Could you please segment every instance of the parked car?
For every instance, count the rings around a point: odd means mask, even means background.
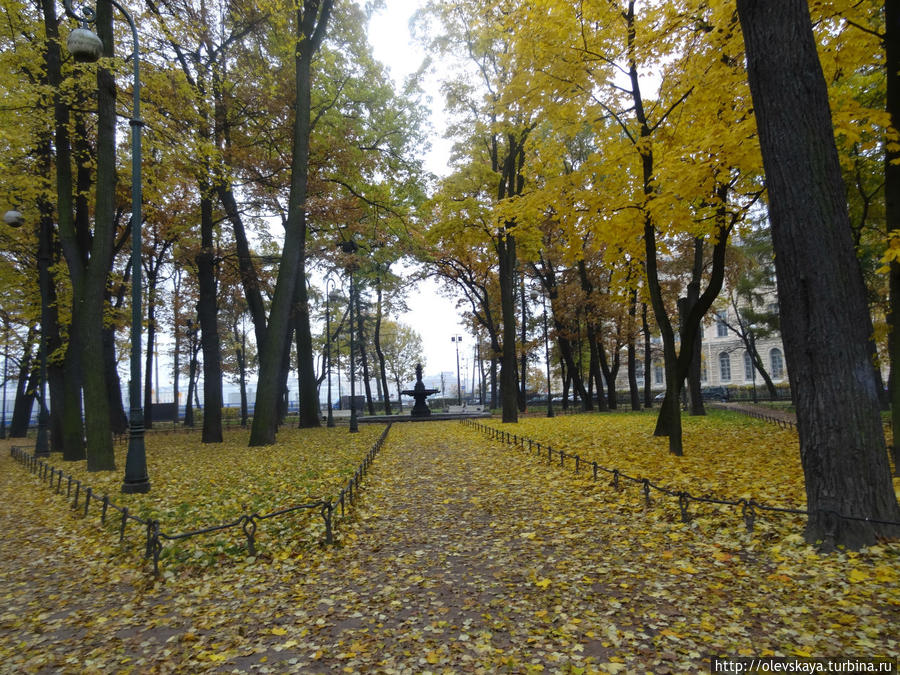
[[[701,396],[704,401],[712,401],[727,402],[729,399],[728,389],[726,387],[718,386],[714,386],[712,387],[705,387],[701,388]]]
[[[712,401],[727,402],[729,398],[728,388],[720,386],[701,387],[701,396],[704,401]],[[654,401],[661,404],[664,399],[667,392],[664,391],[654,395]],[[687,393],[683,389],[683,394]]]

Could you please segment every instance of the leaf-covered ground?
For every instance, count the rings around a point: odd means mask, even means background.
[[[797,519],[769,519],[750,536],[732,512],[698,511],[690,524],[681,524],[677,507],[658,499],[647,509],[638,489],[614,490],[493,441],[457,423],[395,425],[364,486],[354,520],[341,526],[341,547],[306,550],[278,549],[270,559],[228,561],[215,567],[173,566],[175,576],[154,583],[131,551],[119,552],[95,522],[79,519],[5,455],[0,459],[0,499],[3,503],[0,545],[0,672],[411,672],[703,672],[707,655],[898,656],[897,627],[900,617],[899,544],[884,544],[859,553],[821,557],[801,542]],[[519,433],[561,445],[579,428],[585,439],[602,438],[609,415],[557,419],[558,427],[530,420],[514,427]],[[790,446],[773,428],[754,421],[733,438],[724,459],[755,451],[754,430],[759,428],[759,443]],[[662,453],[641,434],[633,440],[619,439],[634,455]],[[743,478],[757,498],[773,479],[754,470]],[[735,421],[719,416],[706,423],[717,438],[730,433]],[[326,432],[336,446],[348,440],[345,428]],[[621,416],[619,425],[638,425],[640,416]],[[690,454],[703,455],[702,443],[687,445]]]
[[[224,524],[253,513],[264,515],[278,510],[336,497],[384,428],[380,425],[361,425],[359,434],[336,436],[333,430],[323,428],[307,430],[285,428],[280,432],[278,445],[248,450],[248,431],[230,430],[222,444],[200,445],[197,434],[149,433],[146,439],[147,468],[152,490],[146,494],[121,494],[122,471],[89,473],[85,462],[63,463],[58,456],[51,457],[50,464],[83,483],[82,491],[89,486],[98,500],[106,493],[114,503],[142,518],[159,520],[162,533],[173,535]],[[245,549],[247,540],[239,526],[213,534],[165,544],[162,555],[163,563],[190,561],[194,565],[216,564],[222,557]],[[314,544],[324,536],[324,524],[317,509],[265,521],[255,532],[262,548],[277,549]],[[145,540],[145,531],[137,524],[130,521],[126,529],[127,543],[136,548]],[[119,525],[118,514],[110,509],[107,527],[111,543]],[[116,466],[125,467],[126,445],[116,447]],[[90,518],[99,520],[100,501],[94,501]],[[64,478],[60,491],[69,489]]]
[[[490,425],[565,452],[639,478],[645,478],[674,490],[685,490],[696,496],[707,494],[733,499],[752,498],[761,503],[800,509],[805,507],[805,493],[796,432],[735,413],[715,410],[703,417],[683,417],[685,456],[677,457],[668,452],[668,438],[653,436],[657,416],[655,412],[560,416],[550,419],[541,416],[523,418],[516,426],[503,425],[497,420],[490,420]]]

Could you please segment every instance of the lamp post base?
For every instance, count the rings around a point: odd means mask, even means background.
[[[122,484],[121,492],[126,494],[141,493],[148,493],[150,490],[150,485],[149,478],[143,478],[145,479],[133,482],[126,480]]]
[[[144,432],[143,409],[134,407],[131,411],[129,443],[126,458],[125,474],[121,489],[122,493],[146,493],[150,491],[150,484],[147,470]]]
[[[50,452],[48,426],[47,414],[43,409],[39,414],[39,420],[36,440],[34,452],[35,457],[40,457],[45,458],[50,456]]]

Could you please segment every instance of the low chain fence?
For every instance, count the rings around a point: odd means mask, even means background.
[[[560,468],[573,467],[576,474],[589,470],[594,481],[598,481],[600,472],[612,476],[610,485],[616,489],[622,489],[626,483],[640,485],[647,506],[652,505],[651,494],[655,492],[676,499],[682,523],[689,523],[691,519],[690,506],[692,502],[739,508],[747,533],[752,533],[760,512],[811,516],[815,514],[821,515],[825,533],[824,548],[832,547],[840,520],[859,521],[900,527],[900,522],[881,520],[866,517],[850,516],[831,509],[819,509],[814,512],[802,509],[766,505],[751,498],[720,498],[710,495],[694,495],[685,490],[677,490],[656,484],[649,479],[630,476],[619,469],[602,466],[598,462],[584,459],[578,453],[567,453],[563,450],[557,450],[526,437],[517,435],[471,419],[467,419],[460,422],[494,440],[526,450],[551,464],[557,462]]]
[[[731,406],[713,404],[713,406],[723,410],[727,410],[735,412],[779,426],[782,429],[796,430],[797,426],[795,421],[773,413],[769,413],[760,409],[748,407],[744,407],[739,405]]]
[[[383,445],[391,428],[389,423],[348,480],[335,497],[279,509],[266,514],[246,513],[229,522],[177,534],[163,533],[159,520],[140,517],[131,512],[128,507],[119,506],[106,494],[98,497],[90,487],[21,446],[11,446],[10,455],[58,494],[71,501],[71,508],[87,519],[92,508],[99,513],[101,526],[106,526],[107,520],[114,519],[118,522],[119,543],[124,542],[127,525],[132,523],[143,529],[145,534],[143,549],[144,559],[152,560],[154,576],[159,574],[159,563],[165,542],[173,542],[239,528],[246,539],[246,550],[251,557],[257,555],[256,534],[258,523],[275,518],[303,512],[318,513],[323,520],[325,531],[324,544],[335,544],[335,532],[340,522],[348,517],[350,508],[358,497],[362,482]]]

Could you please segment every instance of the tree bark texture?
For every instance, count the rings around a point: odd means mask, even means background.
[[[116,87],[113,72],[100,66],[97,72],[98,96],[96,190],[94,217],[94,230],[90,252],[90,260],[85,270],[82,289],[72,321],[81,325],[81,360],[87,366],[82,369],[86,441],[87,467],[89,471],[115,470],[115,459],[110,425],[109,404],[103,358],[103,322],[108,275],[111,266],[115,227],[116,159]],[[113,8],[109,0],[101,0],[97,6],[97,33],[104,45],[103,57],[113,57]]]
[[[879,412],[879,401],[867,346],[873,332],[863,282],[855,253],[825,83],[817,53],[807,3],[803,0],[738,0],[737,5],[746,47],[747,66],[767,182],[783,336],[792,389],[796,399],[801,458],[804,472],[809,516],[805,534],[808,542],[822,541],[825,551],[838,544],[853,549],[874,543],[878,535],[896,535],[899,528],[839,516],[900,522],[900,512],[892,485]]]
[[[376,283],[376,292],[377,296],[376,311],[376,317],[374,333],[374,344],[379,367],[379,376],[383,393],[384,409],[384,414],[391,416],[392,412],[389,394],[385,358],[380,342],[381,336],[381,327],[383,311],[383,295],[381,279],[379,276]],[[400,396],[398,387],[398,389],[398,399]]]
[[[886,106],[894,131],[900,130],[900,4],[895,0],[885,0],[885,17],[886,87]],[[900,262],[891,261],[889,274],[890,294],[889,315],[888,319],[890,328],[889,344],[890,364],[890,403],[892,428],[900,431]],[[887,146],[885,157],[885,207],[888,232],[900,231],[900,152],[891,146]],[[892,447],[895,475],[900,476],[900,439],[896,439]]]
[[[500,371],[500,392],[503,423],[514,423],[518,421],[518,387],[516,346],[517,338],[515,308],[515,281],[516,247],[514,235],[507,232],[502,235],[498,245],[503,337]]]
[[[298,365],[299,400],[299,425],[302,429],[321,426],[321,419],[318,390],[318,383],[315,370],[311,325],[309,313],[309,301],[305,269],[305,256],[300,262],[299,273],[300,277],[297,283],[295,297],[295,317],[294,328],[297,351]]]
[[[297,40],[295,63],[296,100],[292,139],[291,181],[281,263],[271,304],[265,339],[259,351],[260,364],[255,409],[249,443],[250,447],[274,444],[278,421],[278,399],[281,392],[279,375],[285,345],[288,341],[293,302],[297,283],[305,284],[305,279],[300,278],[303,268],[307,230],[306,215],[306,201],[308,184],[311,117],[311,69],[313,57],[322,41],[334,0],[305,0],[295,13]]]
[[[201,248],[196,257],[199,293],[197,311],[201,333],[201,343],[203,355],[203,375],[204,407],[202,437],[202,443],[223,443],[222,418],[223,395],[222,382],[221,346],[218,328],[217,283],[214,256],[214,228],[212,199],[208,194],[201,197]]]

